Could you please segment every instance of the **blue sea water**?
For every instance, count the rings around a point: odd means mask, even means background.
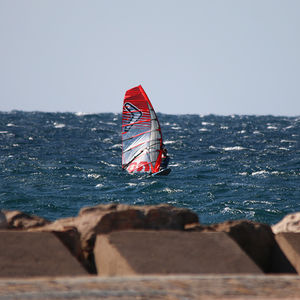
[[[158,114],[162,129],[164,140],[171,157],[170,167],[173,169],[169,176],[157,177],[130,175],[121,170],[121,114],[106,113],[100,114],[25,112],[20,111],[0,112],[0,209],[19,210],[44,217],[50,220],[76,215],[81,207],[111,202],[144,205],[167,203],[175,206],[189,208],[198,213],[201,222],[206,224],[238,219],[247,219],[272,224],[277,222],[288,213],[300,211],[300,117],[234,115],[230,116],[204,115],[176,115]]]

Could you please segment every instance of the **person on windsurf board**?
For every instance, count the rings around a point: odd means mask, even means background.
[[[147,173],[153,175],[166,175],[170,173],[171,169],[167,168],[169,157],[163,144],[162,134],[160,125],[157,116],[149,99],[141,85],[140,85],[127,91],[126,91],[123,104],[122,123],[122,168],[129,173]]]
[[[162,146],[162,156],[160,168],[160,171],[166,169],[167,169],[167,167],[169,163],[170,157],[169,158],[167,149],[163,143]]]

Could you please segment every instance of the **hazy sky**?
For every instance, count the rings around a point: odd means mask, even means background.
[[[139,84],[143,86],[157,111],[172,114],[186,113],[207,114],[253,114],[300,115],[300,0],[293,0],[205,0],[180,0],[135,0],[84,0],[0,0],[0,111],[21,110],[31,111],[110,112],[120,112],[125,91]]]

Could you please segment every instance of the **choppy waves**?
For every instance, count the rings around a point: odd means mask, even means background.
[[[15,111],[10,113],[0,113],[0,161],[1,165],[0,198],[1,207],[7,209],[17,209],[40,215],[50,219],[75,215],[81,207],[100,203],[117,202],[135,204],[154,204],[165,203],[193,209],[198,213],[201,221],[205,223],[221,222],[225,220],[245,218],[268,223],[274,223],[287,213],[300,210],[300,146],[300,118],[294,117],[257,116],[173,115],[158,114],[162,128],[165,143],[171,156],[171,173],[168,177],[154,178],[146,176],[131,176],[121,171],[121,114],[56,113],[24,112]]]

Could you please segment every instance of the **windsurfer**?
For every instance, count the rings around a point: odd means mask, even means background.
[[[162,144],[162,158],[160,168],[160,170],[166,169],[168,165],[170,158],[168,155],[168,152],[164,144]]]

